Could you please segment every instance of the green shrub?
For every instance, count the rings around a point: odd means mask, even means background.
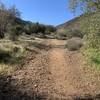
[[[84,33],[77,29],[72,29],[74,30],[68,30],[67,35],[68,38],[77,37],[83,38],[84,34]]]
[[[43,37],[44,34],[44,36],[51,33],[56,31],[56,28],[54,26],[41,24],[39,23],[28,23],[30,24],[26,24],[24,27],[24,30],[26,34],[31,35],[32,34],[37,35],[35,34],[39,35],[41,33]]]
[[[93,48],[89,48],[85,50],[84,49],[84,53],[90,65],[100,69],[100,50]]]
[[[82,39],[77,37],[74,37],[68,40],[67,41],[67,45],[66,45],[68,50],[74,51],[75,50],[79,50],[83,45]]]
[[[86,33],[84,38],[86,41],[88,49],[89,48],[93,48],[100,49],[100,12],[98,12],[94,14],[87,19],[87,23],[88,25]]]
[[[11,57],[10,52],[7,52],[0,50],[0,63],[3,63],[8,62],[8,61]]]
[[[22,26],[18,25],[14,25],[16,26],[11,26],[9,29],[9,39],[13,41],[16,41],[17,40],[19,35],[23,32],[23,30]]]
[[[57,31],[56,30],[56,28],[54,26],[50,25],[46,25],[45,28],[45,32],[49,33]]]

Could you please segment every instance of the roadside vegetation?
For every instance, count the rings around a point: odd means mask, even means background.
[[[41,48],[43,48],[42,45],[42,39],[37,39],[40,38],[48,38],[49,36],[50,35],[56,31],[56,28],[54,26],[50,25],[46,25],[38,23],[39,22],[35,23],[29,21],[25,21],[21,19],[21,15],[19,10],[15,7],[17,6],[6,7],[1,1],[0,3],[0,72],[6,71],[6,70],[10,71],[10,67],[12,69],[16,68],[15,69],[19,67],[19,68],[23,66],[24,60],[26,57],[27,59],[28,54],[32,52],[30,51],[34,51],[36,54],[38,51],[41,45]]]
[[[96,66],[94,67],[100,68],[100,52],[99,54],[100,50],[100,0],[69,0],[69,6],[70,10],[74,13],[76,13],[79,8],[80,8],[82,12],[82,16],[81,14],[80,16],[76,18],[71,20],[71,21],[65,23],[58,26],[57,27],[57,32],[59,36],[63,38],[68,39],[67,45],[68,49],[71,48],[75,48],[77,50],[76,42],[75,42],[76,41],[78,41],[77,38],[75,39],[77,40],[73,41],[74,40],[70,38],[76,37],[77,37],[78,37],[82,39],[84,43],[83,42],[84,46],[82,49],[83,54],[84,52],[85,57],[91,66]],[[77,45],[79,44],[78,42]]]
[[[100,0],[87,0],[89,1],[85,0],[78,0],[78,3],[77,0],[73,0],[75,1],[72,0],[72,4],[71,3],[72,10],[78,9],[76,8],[80,6],[77,5],[81,4],[81,7],[79,8],[83,9],[84,13],[85,13],[90,16],[86,18],[86,22],[81,23],[83,24],[84,34],[85,32],[83,39],[84,39],[86,43],[84,51],[86,56],[90,62],[90,63],[93,67],[95,65],[97,68],[100,67]],[[84,28],[85,26],[85,30]]]

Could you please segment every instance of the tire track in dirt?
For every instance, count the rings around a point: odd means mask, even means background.
[[[66,93],[72,93],[73,90],[74,92],[74,90],[73,86],[68,83],[70,82],[67,82],[65,78],[66,78],[67,74],[68,74],[66,68],[67,67],[66,62],[64,57],[65,55],[65,51],[63,49],[55,48],[57,49],[52,49],[50,53],[50,69],[54,79],[55,83],[55,87],[58,91],[59,89],[59,92],[63,94]]]

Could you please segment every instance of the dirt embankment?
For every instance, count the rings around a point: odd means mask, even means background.
[[[83,100],[95,100],[93,99],[95,95],[96,94],[100,92],[100,73],[94,71],[85,65],[84,62],[82,54],[77,51],[73,52],[67,51],[64,46],[66,42],[67,41],[57,40],[45,40],[46,45],[50,46],[51,48],[42,51],[34,58],[29,59],[26,64],[24,69],[20,70],[18,70],[15,72],[11,74],[11,76],[8,81],[10,84],[6,83],[8,84],[5,86],[10,88],[5,88],[3,89],[7,91],[2,91],[2,93],[1,98],[5,98],[0,100],[81,100],[79,98],[83,95],[88,94],[88,96],[84,97],[86,99],[82,99]],[[77,96],[78,99],[76,99]]]

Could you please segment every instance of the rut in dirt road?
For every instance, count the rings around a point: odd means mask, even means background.
[[[65,57],[65,50],[57,48],[56,49],[52,49],[50,52],[50,64],[49,62],[51,72],[55,81],[55,88],[64,94],[65,93],[70,93],[74,92],[73,86],[70,85],[72,84],[68,84],[70,83],[66,81],[66,75],[68,74],[67,71],[66,67],[67,69],[66,61],[64,55]]]

